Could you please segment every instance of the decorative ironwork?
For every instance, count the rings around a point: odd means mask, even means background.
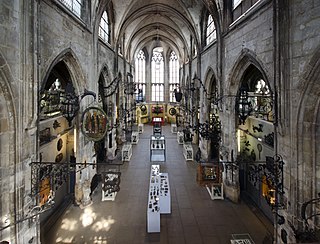
[[[239,119],[240,124],[244,124],[246,119],[250,116],[252,116],[268,121],[274,121],[274,114],[273,110],[274,104],[274,100],[272,95],[266,83],[262,80],[258,80],[254,91],[249,91],[248,84],[244,84],[240,87],[236,103],[236,112],[238,113]]]
[[[106,98],[112,96],[117,90],[119,86],[119,84],[122,78],[120,72],[119,75],[115,78],[113,80],[107,87],[103,87],[104,93],[104,98]]]
[[[249,177],[254,184],[259,181],[265,184],[267,191],[265,195],[266,200],[270,206],[278,208],[283,207],[284,203],[281,201],[284,194],[283,173],[283,167],[284,163],[280,155],[276,155],[273,157],[266,157],[266,163],[264,164],[261,163],[256,165],[254,164],[249,164]]]
[[[95,99],[97,95],[93,92],[85,89],[79,100],[79,97],[75,94],[75,90],[72,84],[73,83],[68,83],[65,88],[65,92],[61,98],[61,105],[60,109],[63,115],[67,120],[70,127],[72,123],[72,121],[77,114],[80,108],[80,102],[84,97],[88,95],[93,96]]]
[[[195,86],[195,82],[197,81],[199,82],[201,87],[202,87],[204,92],[206,95],[207,100],[212,101],[218,100],[217,99],[217,91],[216,87],[213,88],[215,88],[213,92],[209,93],[202,81],[196,76],[196,73],[193,79],[194,82],[192,83],[191,84],[193,88]]]
[[[211,140],[212,143],[213,141],[213,145],[217,145],[220,143],[221,139],[221,123],[218,116],[213,114],[210,116],[210,120],[205,122],[206,123],[199,123],[199,124],[194,126],[193,129],[198,132],[201,137],[207,140]]]
[[[64,117],[67,119],[69,126],[71,126],[72,122],[72,121],[77,114],[79,110],[80,106],[78,97],[75,93],[75,90],[72,84],[73,83],[67,83],[65,90],[65,93],[64,93],[62,98],[61,105],[60,109]]]
[[[239,118],[240,125],[241,124],[245,124],[245,121],[252,111],[252,105],[249,100],[248,94],[248,90],[244,87],[241,87],[239,93],[239,95],[237,99],[237,105],[236,107]]]
[[[318,197],[307,201],[302,204],[301,209],[301,216],[303,223],[304,224],[303,229],[296,229],[294,225],[290,222],[289,223],[289,224],[293,231],[295,235],[296,240],[300,243],[318,243],[320,239],[319,230],[318,232],[316,228],[311,227],[308,221],[313,218],[314,218],[320,215],[320,212],[317,211],[317,208],[313,208],[310,206],[314,205],[318,205],[320,202],[320,193],[318,193]],[[309,211],[307,211],[309,205],[310,207]],[[313,209],[316,212],[312,212]],[[309,212],[309,214],[306,213]]]
[[[133,76],[132,75],[132,74],[128,72],[127,75],[127,83],[125,83],[124,90],[124,94],[129,95],[130,95],[137,94],[135,93],[137,89],[136,87],[136,83],[132,81]]]

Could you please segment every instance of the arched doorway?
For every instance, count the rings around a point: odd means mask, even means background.
[[[69,202],[73,200],[76,178],[76,159],[77,147],[76,143],[77,131],[77,126],[75,118],[77,114],[79,102],[72,80],[72,76],[65,60],[60,58],[61,61],[57,61],[48,72],[40,90],[39,105],[39,129],[38,133],[39,143],[39,160],[32,173],[35,181],[32,187],[32,191],[37,198],[37,202],[40,207],[45,206],[49,199],[50,194],[54,194],[54,205],[40,215],[41,231],[41,239],[46,231],[46,224],[48,220],[52,221],[59,216],[55,213],[66,207]],[[66,111],[64,105],[68,96],[72,94],[76,106],[72,106],[75,110],[70,108]],[[69,161],[71,167],[67,166]]]
[[[238,117],[237,126],[238,152],[238,156],[237,160],[240,164],[240,184],[241,196],[251,200],[272,222],[273,218],[269,193],[272,189],[266,189],[266,180],[252,172],[257,172],[259,162],[263,164],[272,160],[274,155],[274,129],[273,120],[274,122],[273,101],[274,101],[270,86],[266,77],[254,64],[250,64],[244,71],[241,79],[236,101],[236,113]]]

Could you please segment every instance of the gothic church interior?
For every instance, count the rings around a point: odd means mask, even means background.
[[[250,243],[320,243],[319,221],[320,185],[320,149],[317,140],[320,136],[320,33],[320,1],[314,0],[103,0],[12,0],[0,2],[0,103],[0,189],[1,197],[0,243],[50,243],[83,243],[236,243],[240,240]],[[85,216],[89,212],[93,222],[70,221],[68,214]],[[59,228],[76,235],[71,238],[57,238]],[[108,212],[109,221],[96,220]],[[136,213],[123,211],[123,206],[134,209]],[[99,235],[85,239],[89,232]],[[159,180],[161,185],[153,186]]]

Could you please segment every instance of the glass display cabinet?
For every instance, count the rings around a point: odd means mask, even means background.
[[[165,138],[164,136],[160,136],[160,137],[152,135],[150,138],[150,161],[166,161],[166,145]]]

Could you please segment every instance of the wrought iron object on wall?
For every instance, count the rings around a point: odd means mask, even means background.
[[[219,144],[219,143],[221,140],[221,123],[218,116],[213,114],[210,119],[211,120],[204,122],[206,123],[200,123],[194,126],[193,125],[193,129],[199,133],[201,137],[207,140],[211,140],[212,142],[216,142],[213,144]]]
[[[75,94],[75,90],[72,84],[73,83],[68,83],[66,86],[64,95],[61,98],[61,104],[60,109],[62,113],[62,114],[67,120],[70,127],[71,125],[73,120],[77,114],[80,108],[80,102],[85,96],[90,95],[96,98],[96,94],[93,92],[85,89],[83,94],[80,97]]]
[[[268,189],[273,192],[268,193],[272,195],[266,195],[266,199],[269,205],[272,207],[280,208],[284,206],[282,199],[283,194],[284,196],[284,188],[283,179],[284,181],[283,173],[284,175],[283,168],[284,163],[281,156],[278,154],[272,157],[266,157],[266,164],[261,163],[257,164],[250,164],[249,171],[248,173],[253,183],[261,182],[267,185]]]
[[[104,87],[103,86],[104,94],[104,98],[112,96],[117,90],[119,86],[119,84],[122,78],[120,72],[117,77],[112,80],[112,81],[108,86]]]
[[[245,124],[245,121],[247,118],[252,112],[253,108],[252,109],[252,104],[250,103],[248,93],[248,89],[245,87],[241,87],[239,93],[238,98],[237,96],[236,108],[237,114],[238,112],[239,122],[241,124]]]

